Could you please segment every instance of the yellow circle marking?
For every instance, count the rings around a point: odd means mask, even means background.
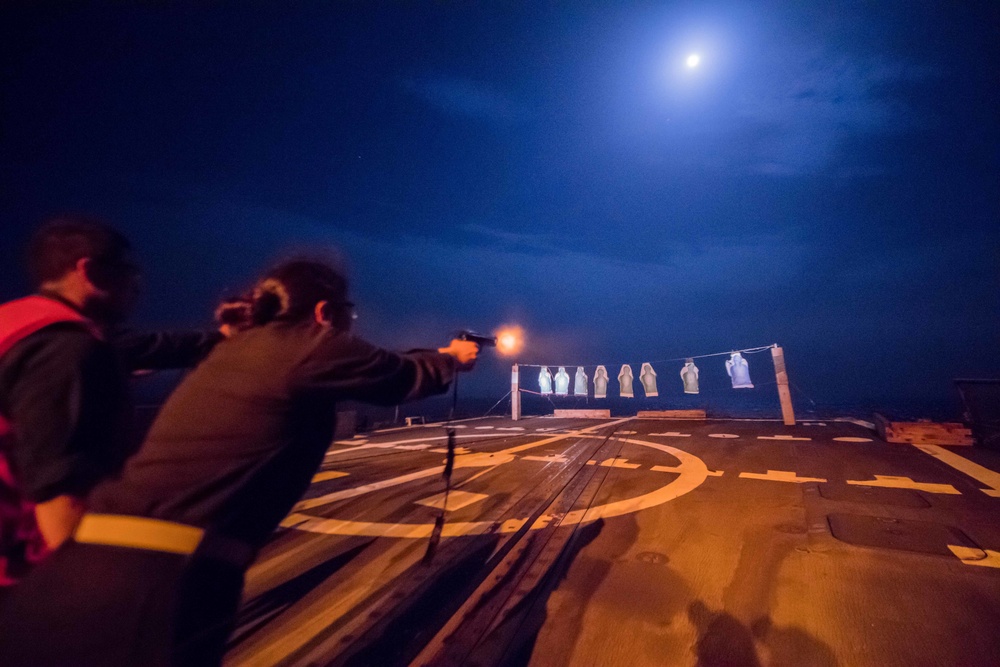
[[[624,438],[621,442],[652,448],[671,455],[681,462],[674,470],[680,475],[669,483],[644,495],[570,512],[560,516],[542,515],[528,529],[539,529],[556,522],[560,525],[574,525],[636,512],[663,504],[689,492],[704,482],[708,475],[708,469],[702,460],[688,453],[667,445],[628,438]],[[389,523],[356,521],[317,517],[293,512],[282,522],[284,526],[307,532],[338,535],[407,538],[428,538],[434,527],[434,523]],[[493,521],[445,522],[442,535],[446,537],[517,532],[527,523],[528,517]],[[484,465],[488,455],[481,454],[467,464]],[[605,439],[603,435],[579,435],[586,438]]]

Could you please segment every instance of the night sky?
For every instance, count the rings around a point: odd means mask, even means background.
[[[292,250],[338,247],[350,266],[362,335],[393,347],[438,346],[462,326],[487,331],[502,323],[520,323],[529,334],[522,362],[621,365],[751,346],[780,342],[797,388],[821,404],[947,402],[954,394],[951,378],[1000,376],[1000,76],[1000,5],[993,3],[667,3],[248,3],[5,3],[0,12],[0,230],[0,298],[26,291],[20,256],[29,231],[43,216],[80,210],[106,218],[132,237],[146,270],[139,326],[205,325],[219,296],[243,288],[264,264]],[[506,362],[491,361],[469,379],[469,393],[499,398],[510,387]],[[765,376],[771,370],[765,356],[750,358]],[[690,52],[702,55],[697,69],[684,66]]]

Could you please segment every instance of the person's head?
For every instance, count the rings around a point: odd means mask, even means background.
[[[251,303],[249,299],[244,297],[225,297],[215,310],[215,320],[224,335],[230,336],[243,329],[248,328],[251,324]]]
[[[281,263],[266,273],[253,289],[250,297],[252,325],[261,325],[276,321],[295,323],[311,321],[343,331],[349,330],[354,316],[354,304],[348,300],[348,283],[342,272],[321,261],[308,259],[295,259]]]
[[[81,216],[66,215],[50,219],[37,230],[29,244],[27,264],[36,288],[54,292],[76,305],[86,314],[102,322],[113,323],[124,318],[133,305],[138,292],[138,269],[131,256],[131,245],[121,233],[101,221]]]

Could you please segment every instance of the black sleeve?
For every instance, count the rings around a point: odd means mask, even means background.
[[[112,343],[122,357],[127,370],[161,370],[193,367],[202,360],[223,337],[220,332],[188,331],[186,332],[123,332],[112,336]]]
[[[297,387],[324,393],[332,400],[353,400],[380,405],[392,405],[444,392],[452,382],[456,371],[456,363],[453,357],[433,351],[417,352],[401,355],[374,346],[354,336],[330,332],[323,335],[298,368],[295,378]]]
[[[111,346],[95,339],[86,331],[43,332],[22,342],[9,353],[18,355],[16,374],[7,391],[7,412],[14,429],[14,441],[9,453],[15,473],[26,497],[33,502],[43,502],[60,495],[84,496],[97,481],[111,473],[124,460],[127,437],[127,388],[117,355]]]

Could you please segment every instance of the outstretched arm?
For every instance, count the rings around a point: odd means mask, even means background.
[[[202,360],[224,336],[219,331],[194,331],[162,332],[122,332],[113,336],[110,341],[118,351],[128,371],[145,370],[159,370],[192,367]]]
[[[342,333],[328,332],[300,366],[296,374],[295,383],[304,388],[329,394],[331,400],[354,400],[381,405],[391,405],[442,393],[450,386],[457,371],[471,369],[479,349],[475,344],[464,341],[453,341],[449,346],[438,351],[418,351],[405,354],[399,354],[379,348],[359,338]]]

